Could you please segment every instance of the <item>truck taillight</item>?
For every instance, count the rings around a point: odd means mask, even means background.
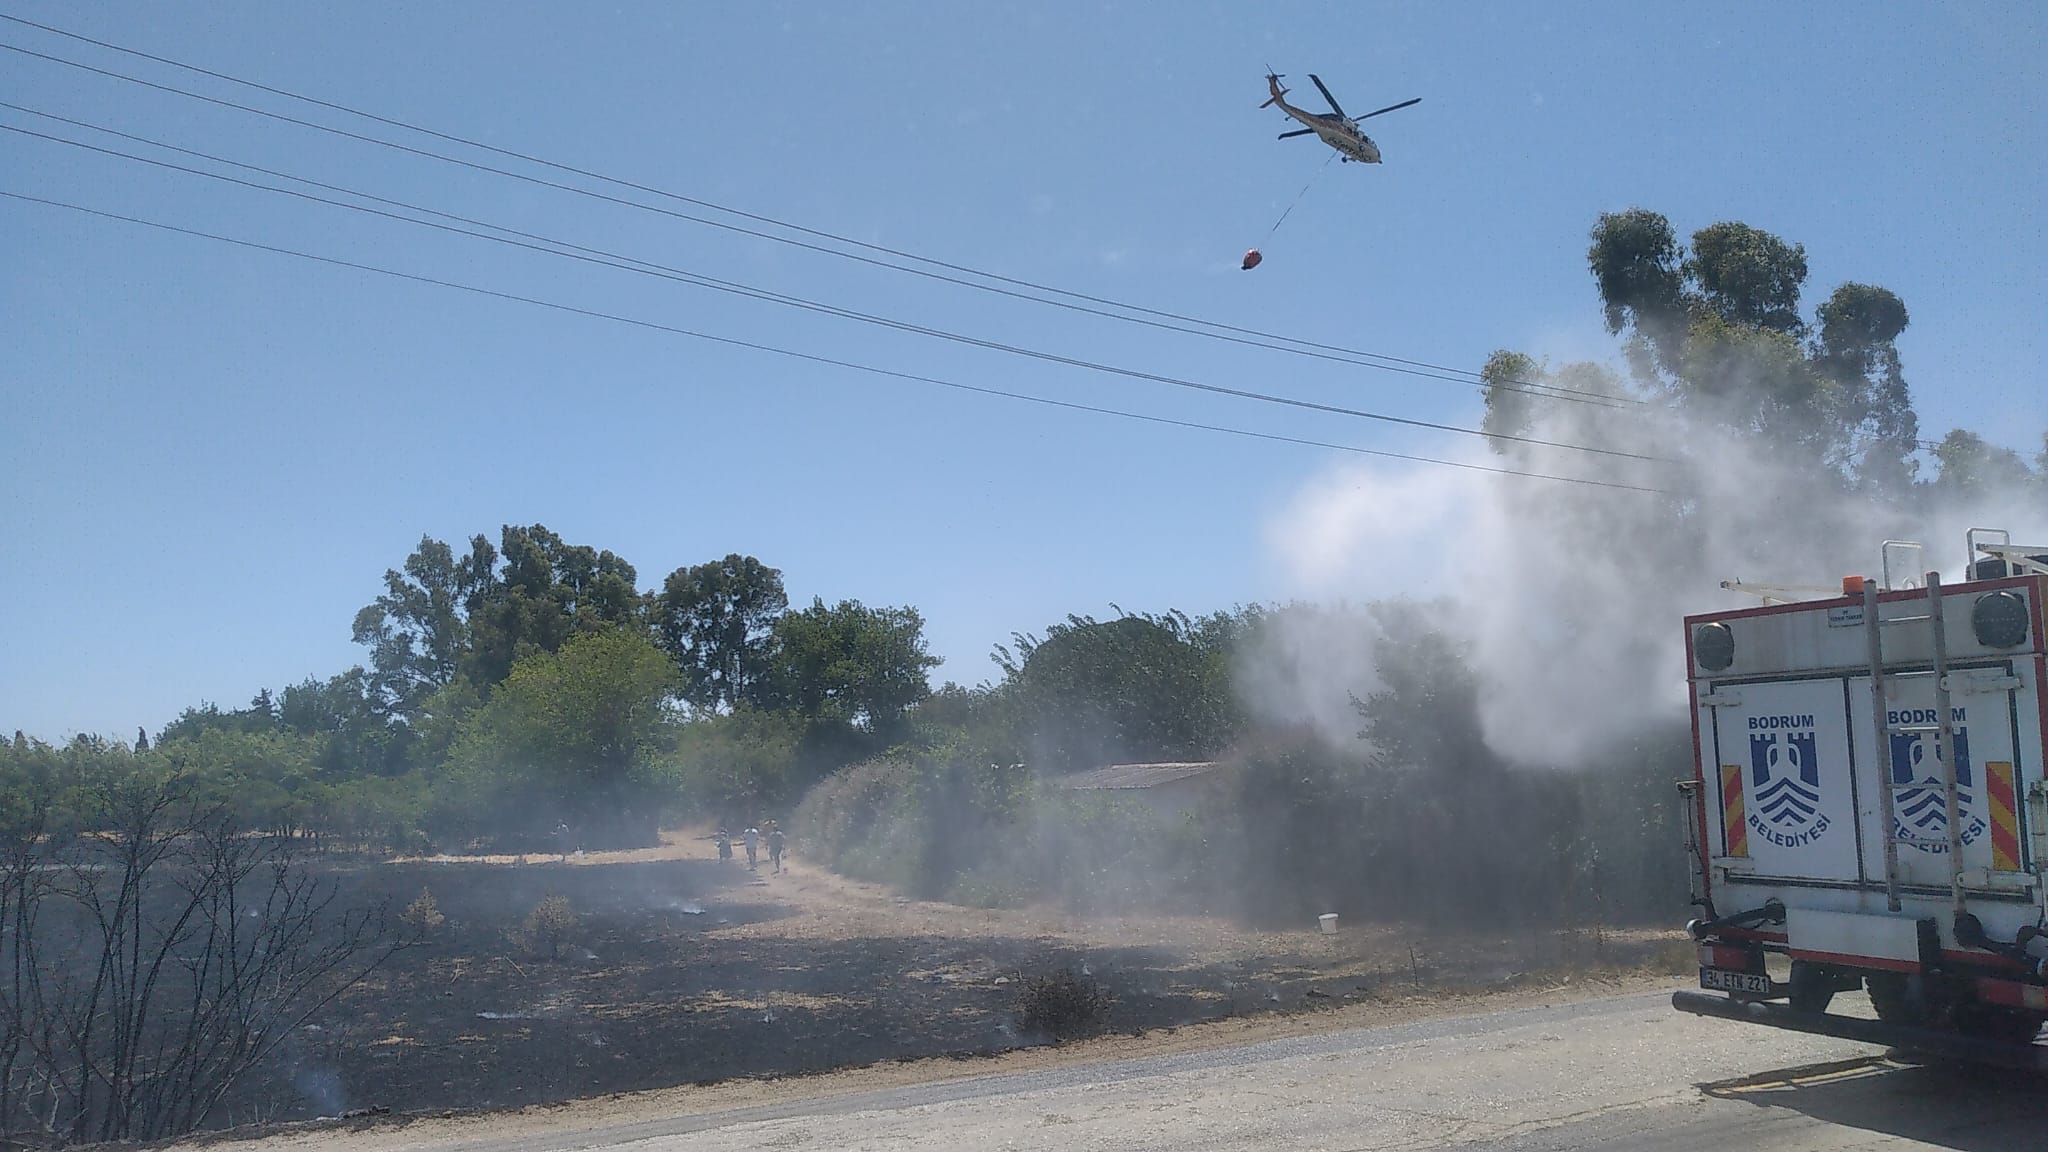
[[[1696,627],[1693,639],[1694,658],[1701,668],[1710,672],[1722,671],[1731,666],[1735,656],[1735,644],[1732,632],[1726,624],[1718,622],[1709,622]]]
[[[2026,641],[2030,629],[2026,601],[2014,592],[2001,590],[1984,594],[1975,601],[1971,615],[1973,632],[1980,643],[1990,648],[2009,648],[2018,646]]]

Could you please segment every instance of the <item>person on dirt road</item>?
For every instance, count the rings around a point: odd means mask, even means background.
[[[728,863],[732,858],[732,847],[730,834],[725,827],[721,826],[718,830],[716,836],[718,855],[721,864]]]
[[[743,833],[744,844],[750,870],[754,870],[757,865],[757,855],[760,830],[750,825]]]
[[[783,871],[783,860],[786,844],[785,835],[779,825],[771,822],[768,833],[769,851],[774,872],[780,875]]]

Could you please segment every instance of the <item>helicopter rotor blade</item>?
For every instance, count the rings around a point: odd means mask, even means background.
[[[1422,98],[1415,98],[1373,111],[1356,118],[1361,121],[1381,114],[1405,108],[1420,103]]]
[[[1334,112],[1341,117],[1346,116],[1341,106],[1321,80],[1314,74],[1310,74],[1309,77],[1324,97]]]
[[[1279,134],[1277,139],[1284,139],[1314,134],[1314,129],[1300,129]]]

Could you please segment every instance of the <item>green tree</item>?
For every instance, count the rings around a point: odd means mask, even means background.
[[[754,821],[793,802],[800,787],[811,781],[799,775],[805,730],[803,718],[787,713],[766,711],[743,703],[729,713],[702,717],[684,726],[678,734],[673,757],[683,794],[694,810],[717,819],[738,822]]]
[[[783,613],[772,625],[770,666],[762,694],[767,703],[811,717],[846,722],[887,742],[900,735],[907,711],[930,695],[928,672],[940,662],[928,653],[921,616],[914,607],[869,607],[850,599],[831,606],[816,598],[809,608]]]
[[[1242,719],[1230,682],[1229,648],[1239,621],[1227,613],[1197,622],[1176,611],[1157,615],[1127,614],[1106,622],[1078,615],[1047,628],[1043,636],[1015,634],[1012,646],[998,647],[993,656],[1005,675],[1002,691],[1013,705],[1019,748],[1032,762],[1057,772],[1098,766],[1118,759],[1167,760],[1205,757],[1223,750],[1239,730]]]
[[[450,755],[458,786],[466,791],[480,830],[533,837],[551,829],[557,820],[569,820],[587,843],[651,843],[665,800],[661,759],[668,722],[667,704],[676,689],[674,670],[663,653],[636,630],[616,628],[570,638],[557,652],[539,652],[521,659],[491,697],[464,722]]]
[[[169,772],[189,777],[202,800],[223,806],[240,827],[291,835],[314,820],[311,788],[318,778],[318,743],[287,731],[215,726],[184,734],[169,734],[159,739],[153,755]]]
[[[1691,255],[1684,272],[1697,285],[1700,298],[1729,325],[1797,335],[1803,327],[1799,311],[1800,291],[1808,272],[1804,246],[1789,244],[1774,235],[1741,223],[1727,222],[1706,226],[1694,234]]]
[[[470,642],[469,615],[497,589],[494,568],[498,557],[486,537],[472,537],[469,554],[458,558],[448,544],[425,536],[402,568],[385,572],[385,593],[356,614],[352,639],[370,649],[374,688],[385,711],[409,716],[424,698],[450,683]]]
[[[257,694],[249,708],[225,711],[210,702],[185,709],[158,734],[157,742],[196,738],[204,733],[212,731],[258,734],[273,732],[278,726],[276,709],[270,693],[265,689]]]
[[[461,670],[484,692],[504,679],[517,661],[535,653],[558,651],[571,637],[618,627],[641,628],[642,603],[634,567],[614,553],[566,543],[559,535],[538,524],[528,527],[504,526],[501,536],[502,569],[476,599],[469,616],[469,646],[461,661]]]
[[[1711,312],[1701,316],[1688,335],[1683,372],[1676,382],[1678,402],[1695,418],[1739,431],[1747,440],[1772,446],[1779,461],[1800,462],[1818,474],[1837,464],[1852,432],[1837,421],[1835,406],[1823,392],[1823,382],[1812,370],[1796,337],[1776,329],[1742,326]]]
[[[1919,430],[1895,341],[1910,322],[1904,303],[1891,291],[1872,285],[1845,282],[1817,310],[1817,330],[1811,351],[1815,367],[1831,385],[1836,419],[1851,431],[1851,439],[1843,448],[1848,459],[1865,482],[1882,491],[1902,491],[1915,480]]]
[[[1941,496],[1966,499],[2007,492],[2016,494],[2025,490],[2035,478],[2022,457],[2014,450],[1989,443],[1976,433],[1956,428],[1950,432],[1931,450],[1939,463],[1939,472],[1933,488]]]
[[[381,710],[371,674],[359,666],[322,681],[311,677],[284,689],[277,708],[277,725],[283,729],[321,742],[317,758],[323,771],[335,775],[371,774],[391,776],[408,768],[407,755],[415,740],[415,728],[425,703],[415,707],[412,724],[397,724]]]
[[[1586,404],[1575,411],[1574,438],[1602,440],[1611,430],[1641,451],[1642,425],[1617,426],[1615,422],[1631,419],[1627,401],[1633,400],[1625,383],[1604,365],[1585,362],[1566,364],[1553,372],[1523,353],[1501,350],[1494,353],[1480,371],[1485,407],[1482,430],[1495,437],[1520,437],[1532,434],[1536,418],[1563,395],[1600,399],[1590,403],[1575,398],[1572,402]],[[1492,442],[1497,451],[1512,452],[1519,447],[1511,441],[1497,439]]]
[[[1374,663],[1383,684],[1356,704],[1365,725],[1360,733],[1390,766],[1422,770],[1439,781],[1495,775],[1506,767],[1486,743],[1479,724],[1479,683],[1470,661],[1470,645],[1439,628],[1432,619],[1451,610],[1449,603],[1377,602],[1368,610],[1383,630],[1374,645]]]
[[[752,557],[733,554],[722,559],[672,571],[650,605],[651,622],[658,641],[670,654],[683,674],[683,698],[698,708],[728,710],[753,697],[767,666],[772,624],[789,606],[780,572]]]
[[[1809,267],[1803,247],[1741,222],[1721,222],[1694,232],[1689,249],[1680,243],[1667,217],[1645,209],[1602,214],[1591,231],[1587,258],[1610,333],[1622,336],[1635,387],[1668,398],[1689,415],[1733,430],[1768,449],[1775,459],[1824,479],[1899,497],[1912,490],[1918,429],[1896,344],[1909,319],[1903,301],[1881,286],[1844,283],[1816,310],[1812,326],[1803,320],[1799,303]],[[1554,403],[1508,386],[1515,382],[1564,383],[1516,353],[1501,352],[1482,371],[1488,398],[1487,430],[1518,435]],[[1610,438],[1596,421],[1574,430],[1582,443]],[[1495,440],[1495,450],[1516,455],[1528,450],[1507,440]]]
[[[1005,729],[1008,723],[1007,697],[986,684],[969,688],[948,680],[917,706],[913,717],[921,745],[937,746],[971,734],[987,735]]]
[[[1505,350],[1496,350],[1481,369],[1480,376],[1485,387],[1484,396],[1485,410],[1481,428],[1491,436],[1526,436],[1530,430],[1539,394],[1537,390],[1526,387],[1526,382],[1541,381],[1542,370],[1536,360],[1526,354]]]
[[[1604,308],[1605,322],[1610,335],[1629,335],[1631,358],[1640,377],[1653,377],[1659,372],[1674,372],[1680,364],[1690,320],[1684,273],[1684,254],[1666,216],[1641,208],[1601,215],[1592,230],[1588,261]]]

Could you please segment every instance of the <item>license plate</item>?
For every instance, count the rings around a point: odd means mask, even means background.
[[[1771,979],[1766,975],[1712,968],[1701,968],[1699,978],[1701,988],[1764,995],[1770,995],[1772,991]]]

